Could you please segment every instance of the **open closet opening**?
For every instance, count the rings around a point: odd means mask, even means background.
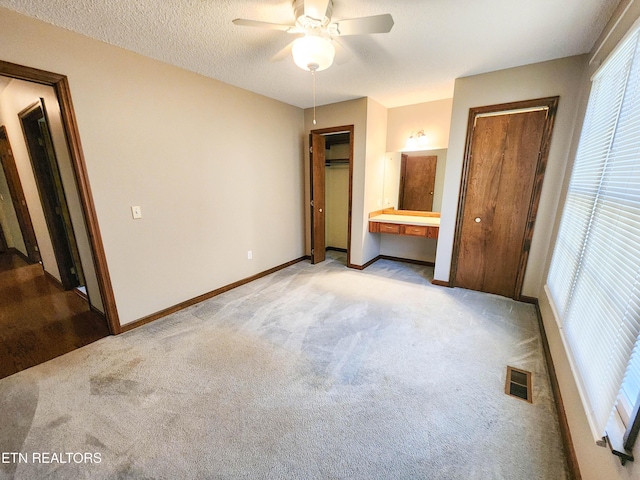
[[[349,191],[349,155],[350,133],[337,133],[325,135],[325,205],[326,209],[325,224],[325,250],[346,253],[348,248]]]
[[[333,259],[340,261],[350,266],[351,206],[352,177],[353,167],[353,126],[344,126],[312,131],[310,135],[311,173],[311,239],[312,245],[311,260],[313,264],[325,261],[326,251],[337,252],[331,254]]]

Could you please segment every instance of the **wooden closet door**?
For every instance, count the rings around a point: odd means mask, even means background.
[[[482,116],[474,118],[470,145],[467,152],[463,186],[464,190],[459,211],[457,235],[457,256],[454,260],[455,286],[516,298],[520,297],[522,284],[541,186],[553,117],[549,108]]]
[[[311,157],[311,243],[312,247],[311,258],[311,263],[314,264],[325,261],[325,146],[326,144],[324,136],[314,133],[310,133]]]

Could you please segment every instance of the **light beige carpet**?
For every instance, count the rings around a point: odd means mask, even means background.
[[[327,262],[314,266],[304,262],[123,335],[105,339],[0,381],[0,452],[22,454],[0,465],[0,478],[165,479],[564,479],[567,474],[533,306],[491,295],[430,285],[431,268],[380,260],[363,272],[346,269],[342,254],[331,254]],[[534,371],[534,404],[504,395],[506,365]]]

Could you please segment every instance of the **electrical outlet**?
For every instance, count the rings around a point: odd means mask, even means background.
[[[252,258],[252,252],[250,249],[247,253],[247,259],[251,260]]]
[[[142,218],[141,207],[139,206],[132,206],[131,209],[132,213],[132,217],[135,219],[139,219]]]

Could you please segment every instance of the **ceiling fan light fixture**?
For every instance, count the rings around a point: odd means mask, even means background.
[[[297,39],[293,42],[292,49],[292,53],[295,64],[302,69],[308,71],[321,71],[327,69],[332,65],[335,55],[335,48],[331,39],[316,35],[307,35]]]

